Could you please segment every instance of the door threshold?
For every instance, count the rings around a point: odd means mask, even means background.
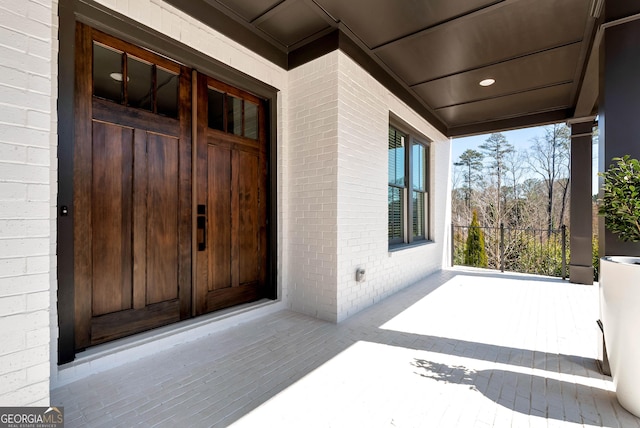
[[[200,316],[107,343],[94,346],[76,354],[75,360],[57,367],[57,372],[52,369],[51,384],[51,390],[84,378],[157,353],[171,347],[181,345],[267,315],[286,309],[285,305],[279,300],[262,299],[258,301],[241,305]]]

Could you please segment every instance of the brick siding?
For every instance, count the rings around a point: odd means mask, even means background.
[[[5,0],[0,3],[0,103],[0,330],[2,334],[0,349],[0,406],[49,405],[51,313],[55,305],[52,295],[55,288],[55,185],[57,173],[56,164],[56,117],[57,65],[52,58],[57,58],[57,1],[45,0]]]
[[[289,306],[294,310],[334,322],[338,322],[371,305],[442,267],[447,240],[445,227],[448,210],[450,141],[389,92],[344,53],[334,52],[291,71],[289,85],[289,174],[290,232],[285,239],[289,244]],[[387,177],[389,116],[392,112],[431,140],[430,178],[431,236],[434,242],[423,246],[390,253],[388,249],[387,226]],[[358,284],[354,278],[357,267],[366,269],[366,281]]]

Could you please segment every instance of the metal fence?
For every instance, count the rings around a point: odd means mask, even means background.
[[[487,257],[487,265],[483,267],[505,271],[527,273],[559,277],[566,279],[568,275],[567,268],[568,252],[567,237],[567,229],[565,225],[558,229],[509,228],[502,225],[498,227],[478,227],[484,238],[484,247]],[[465,263],[468,237],[471,226],[457,226],[452,223],[451,234],[451,259],[453,265],[463,265],[474,266],[473,264]]]

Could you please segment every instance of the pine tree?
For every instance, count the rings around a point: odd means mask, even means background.
[[[465,260],[464,264],[470,266],[483,267],[487,267],[488,263],[487,256],[485,249],[484,235],[482,230],[480,229],[476,211],[474,210],[471,224],[469,230],[466,245]]]
[[[506,197],[502,189],[504,176],[507,171],[505,161],[506,156],[515,150],[513,145],[508,142],[505,136],[501,133],[494,133],[482,144],[478,146],[489,160],[487,167],[489,168],[489,173],[496,181],[497,198],[496,203],[496,212],[494,216],[494,226],[498,226],[504,222],[504,203],[503,201]]]
[[[482,177],[481,173],[482,163],[484,155],[476,150],[468,149],[460,155],[458,162],[454,162],[454,166],[464,167],[463,176],[466,184],[463,188],[465,195],[466,204],[469,210],[471,206],[471,196],[473,189],[473,183],[479,181]]]

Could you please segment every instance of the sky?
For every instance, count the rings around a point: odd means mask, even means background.
[[[531,140],[536,136],[544,136],[544,127],[535,127],[533,128],[526,128],[517,130],[501,132],[506,138],[517,150],[523,150],[527,148],[531,145]],[[478,150],[479,152],[478,146],[486,141],[490,134],[486,134],[468,137],[454,138],[452,146],[452,158],[453,162],[458,161],[459,157],[465,150],[470,149]]]
[[[532,145],[532,139],[537,136],[544,137],[544,126],[540,127],[534,127],[502,132],[509,143],[513,145],[516,150],[523,151]],[[477,147],[485,142],[489,138],[490,134],[484,134],[468,137],[458,138],[454,138],[452,144],[452,163],[457,162],[461,154],[468,149],[481,150]],[[598,182],[597,171],[598,167],[597,154],[597,147],[594,147],[593,152],[594,159],[592,165],[593,176],[592,181],[592,190],[594,194],[598,192]]]

